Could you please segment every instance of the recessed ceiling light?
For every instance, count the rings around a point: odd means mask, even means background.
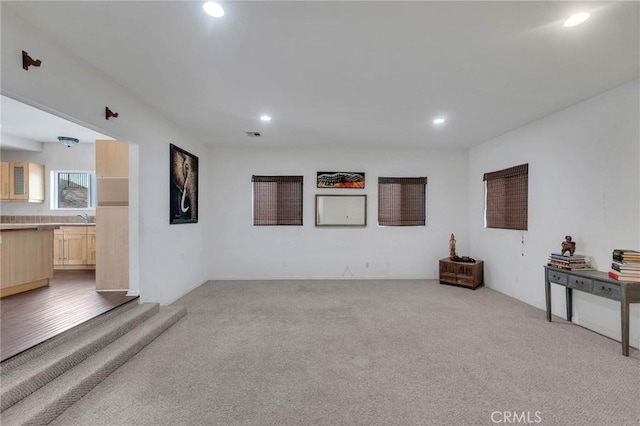
[[[445,123],[446,119],[443,117],[438,117],[433,120],[433,124],[435,124],[437,125]]]
[[[267,115],[261,115],[260,119],[263,121],[268,122],[272,120],[271,116]]]
[[[209,15],[216,18],[221,17],[224,15],[224,10],[218,3],[209,1],[210,2],[206,2],[203,6],[204,11]]]
[[[582,23],[588,19],[590,15],[590,14],[586,12],[582,12],[573,15],[567,19],[564,23],[565,28],[566,27],[570,27],[575,26]]]

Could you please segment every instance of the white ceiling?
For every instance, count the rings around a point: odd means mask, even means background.
[[[32,142],[41,143],[54,142],[59,143],[56,137],[61,136],[73,137],[79,139],[80,143],[93,143],[98,139],[112,139],[112,138],[86,128],[77,124],[4,96],[0,96],[2,124],[0,131],[2,137],[1,144],[2,149],[33,150],[39,150],[38,144]]]
[[[226,15],[218,20],[203,14],[200,1],[142,1],[1,2],[3,6],[32,23],[199,139],[214,145],[249,146],[419,147],[462,148],[473,146],[614,87],[640,77],[640,17],[638,1],[607,2],[523,1],[472,2],[256,1],[222,2]],[[566,28],[561,24],[569,15],[582,9],[591,12],[591,18],[579,27]],[[431,120],[442,113],[449,118],[445,126],[435,127]],[[259,122],[261,113],[272,114],[271,123]],[[261,131],[263,138],[248,138],[246,131]]]

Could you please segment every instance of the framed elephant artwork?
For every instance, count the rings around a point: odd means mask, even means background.
[[[198,223],[198,158],[186,151],[170,143],[170,224],[193,223]]]

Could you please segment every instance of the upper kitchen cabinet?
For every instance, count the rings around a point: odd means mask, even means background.
[[[9,163],[5,162],[1,162],[0,165],[0,200],[8,200],[10,196],[10,170]]]
[[[1,201],[43,202],[45,198],[45,184],[44,165],[34,163],[20,162],[2,162],[1,169],[1,180],[0,184],[1,190]]]

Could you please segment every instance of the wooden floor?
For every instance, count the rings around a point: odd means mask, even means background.
[[[135,296],[126,296],[127,291],[99,293],[95,291],[95,271],[55,271],[49,286],[32,290],[0,299],[0,349],[2,361],[88,320],[136,298]]]

